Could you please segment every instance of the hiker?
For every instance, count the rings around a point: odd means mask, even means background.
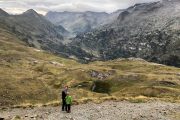
[[[67,113],[70,113],[71,111],[72,98],[69,94],[69,92],[67,92],[66,101],[67,109]]]
[[[68,90],[68,86],[65,86],[63,90],[62,91],[62,111],[67,111],[66,101],[66,97]]]

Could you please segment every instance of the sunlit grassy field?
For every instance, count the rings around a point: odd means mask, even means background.
[[[178,68],[161,65],[153,63],[150,63],[140,59],[120,59],[109,61],[104,62],[100,61],[93,62],[86,64],[81,64],[72,59],[68,59],[53,55],[44,51],[31,48],[27,46],[16,37],[12,34],[0,28],[0,106],[10,107],[14,106],[43,105],[54,104],[59,104],[61,90],[63,85],[68,85],[70,88],[70,93],[73,97],[74,101],[74,104],[78,103],[82,103],[90,101],[97,102],[101,102],[105,100],[128,100],[134,102],[144,102],[151,99],[157,99],[174,102],[180,102],[180,69]]]

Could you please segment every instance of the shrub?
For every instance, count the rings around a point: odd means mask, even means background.
[[[92,91],[100,93],[110,93],[111,87],[110,83],[108,81],[96,80],[98,81],[94,81],[94,83],[92,87]]]

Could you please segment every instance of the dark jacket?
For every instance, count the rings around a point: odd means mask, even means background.
[[[66,97],[66,91],[64,89],[62,92],[62,99],[65,99]]]

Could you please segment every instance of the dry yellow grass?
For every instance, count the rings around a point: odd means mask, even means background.
[[[180,98],[180,68],[171,67],[152,63],[140,60],[119,59],[105,62],[99,61],[94,62],[87,64],[81,64],[73,60],[60,57],[51,54],[44,51],[28,47],[26,45],[13,35],[1,29],[0,30],[0,90],[0,106],[21,106],[56,105],[60,104],[60,91],[63,85],[70,85],[70,92],[73,97],[75,104],[81,103],[85,103],[91,101],[98,103],[107,100],[128,100],[134,102],[143,102],[148,100],[155,99],[167,100],[173,102],[179,102]],[[96,92],[91,91],[94,81],[99,81],[100,88],[96,88]],[[92,72],[99,73],[93,77]],[[104,85],[109,87],[103,87]],[[102,91],[106,91],[103,94]]]

